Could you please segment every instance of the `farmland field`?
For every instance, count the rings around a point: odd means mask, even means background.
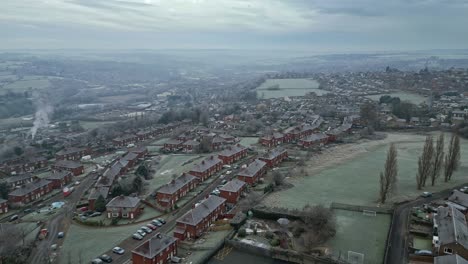
[[[4,86],[0,93],[4,93],[7,90],[11,90],[15,92],[22,92],[30,90],[43,89],[50,87],[50,83],[48,79],[45,77],[38,76],[37,78],[27,78],[23,80],[18,80],[14,82],[8,84]]]
[[[80,125],[86,130],[90,130],[104,126],[109,124],[113,124],[116,122],[114,121],[80,121]]]
[[[347,257],[348,251],[352,251],[364,254],[364,264],[372,264],[383,263],[387,235],[391,220],[391,215],[387,214],[378,214],[375,216],[367,216],[360,212],[341,210],[334,210],[337,223],[337,231],[336,236],[327,243],[327,246],[331,247],[335,256]],[[365,238],[365,243],[363,243],[363,238]]]
[[[422,193],[416,189],[415,177],[417,169],[417,160],[422,150],[425,136],[420,135],[406,134],[402,142],[399,133],[388,137],[378,146],[372,147],[366,143],[361,143],[358,147],[362,149],[362,153],[340,163],[325,168],[318,172],[314,172],[315,166],[305,167],[311,172],[305,177],[292,177],[287,180],[295,186],[286,190],[272,193],[264,201],[266,205],[299,208],[307,204],[322,204],[327,206],[332,202],[337,202],[358,205],[377,205],[379,182],[379,173],[383,168],[389,143],[395,142],[398,153],[398,181],[395,193],[390,202],[400,201],[416,197]],[[427,187],[423,190],[432,192],[449,188],[464,183],[468,181],[468,141],[461,139],[461,157],[460,168],[454,175],[451,182],[447,183],[440,179],[434,187]],[[338,145],[336,152],[340,151],[344,146]],[[332,153],[331,160],[338,154]],[[449,139],[447,135],[446,144]]]
[[[288,96],[303,96],[307,93],[314,92],[318,95],[322,95],[328,92],[324,90],[318,89],[319,85],[317,81],[310,79],[268,79],[257,88],[257,97],[267,99],[272,98],[276,98]]]
[[[381,96],[388,95],[392,96],[393,97],[399,97],[401,101],[409,101],[415,104],[419,104],[423,102],[427,102],[428,100],[429,99],[425,97],[418,94],[401,91],[402,92],[397,92],[393,93],[385,94],[374,95],[366,96],[368,98],[377,101],[379,100]]]

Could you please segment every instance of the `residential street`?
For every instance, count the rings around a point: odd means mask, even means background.
[[[57,236],[58,232],[64,232],[66,237],[68,228],[70,224],[77,205],[83,193],[88,189],[89,189],[94,182],[94,174],[90,173],[84,178],[82,178],[82,181],[68,197],[64,198],[61,193],[46,202],[50,204],[59,201],[65,201],[64,207],[54,216],[46,222],[45,228],[47,228],[49,233],[46,239],[41,241],[36,241],[36,246],[33,250],[30,256],[29,261],[30,264],[40,264],[47,263],[47,261],[51,252],[51,245],[58,243]]]

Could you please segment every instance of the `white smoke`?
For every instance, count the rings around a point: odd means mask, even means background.
[[[37,132],[39,128],[47,127],[49,123],[49,117],[53,112],[53,107],[48,103],[46,98],[44,96],[40,96],[37,94],[33,95],[37,108],[35,115],[35,117],[31,131],[32,139],[34,139]]]

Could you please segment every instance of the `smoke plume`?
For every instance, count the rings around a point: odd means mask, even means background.
[[[34,139],[37,132],[39,128],[47,127],[49,123],[49,117],[52,113],[53,112],[53,108],[48,102],[45,96],[41,96],[37,94],[36,93],[33,97],[35,101],[37,109],[36,110],[35,117],[31,131],[32,139]]]

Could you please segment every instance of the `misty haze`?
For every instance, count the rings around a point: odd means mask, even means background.
[[[83,264],[87,263],[152,264],[182,263],[187,264],[289,264],[468,264],[468,2],[464,0],[358,1],[320,0],[12,0],[0,2],[0,246],[0,264]]]

